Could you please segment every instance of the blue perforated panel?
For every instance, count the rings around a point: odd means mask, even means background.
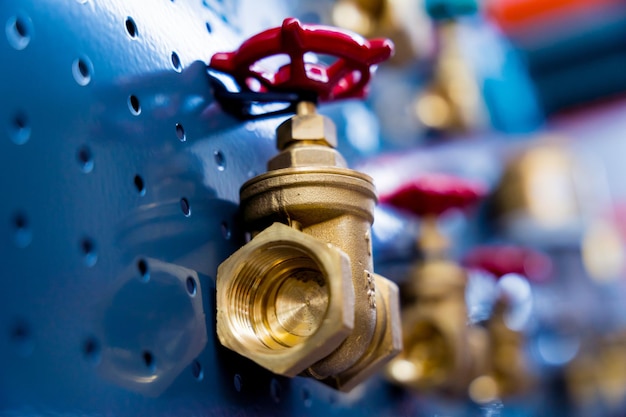
[[[6,0],[0,3],[2,77],[0,81],[0,198],[0,415],[75,415],[224,416],[357,414],[377,416],[417,413],[417,400],[393,390],[377,378],[346,396],[310,380],[278,378],[219,346],[215,336],[214,278],[218,264],[243,242],[243,233],[236,219],[239,186],[248,178],[264,171],[265,162],[274,152],[273,136],[278,120],[242,123],[224,115],[213,100],[204,65],[215,51],[233,49],[244,36],[280,22],[286,11],[281,2],[160,0]]]

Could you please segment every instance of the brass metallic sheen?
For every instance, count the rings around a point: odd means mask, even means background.
[[[398,293],[396,285],[373,272],[370,232],[377,196],[372,180],[369,176],[347,168],[344,158],[335,150],[336,136],[334,124],[327,118],[315,113],[315,105],[305,102],[298,105],[298,114],[277,128],[277,146],[281,152],[268,162],[269,171],[246,182],[240,190],[241,210],[244,221],[253,238],[219,267],[217,279],[217,333],[222,344],[276,373],[291,377],[300,374],[315,378],[339,390],[349,391],[379,369],[401,349],[402,340],[400,325]]]

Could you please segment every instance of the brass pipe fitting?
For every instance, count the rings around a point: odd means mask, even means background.
[[[267,163],[269,171],[246,182],[239,191],[244,222],[254,238],[219,266],[217,280],[217,332],[222,344],[276,373],[292,377],[301,374],[315,378],[339,390],[349,391],[401,350],[398,292],[396,285],[373,272],[370,231],[377,197],[372,180],[369,176],[347,168],[345,160],[334,148],[336,141],[335,127],[330,120],[316,113],[314,103],[299,103],[297,115],[281,124],[277,130],[277,146],[281,152]]]
[[[466,274],[457,264],[445,259],[431,259],[413,269],[411,280],[412,286],[409,290],[411,302],[403,311],[402,318],[404,341],[404,351],[389,365],[388,374],[391,380],[410,389],[421,391],[435,390],[449,394],[462,395],[467,392],[467,388],[476,375],[482,373],[483,363],[481,353],[488,347],[483,329],[468,327],[467,322],[467,311],[465,302]]]
[[[438,231],[435,218],[426,216],[423,223],[423,229],[418,243],[426,259],[414,267],[406,291],[407,305],[403,308],[402,317],[404,341],[404,351],[391,362],[387,369],[388,378],[393,382],[416,391],[432,391],[464,397],[468,396],[478,403],[490,402],[501,396],[518,393],[527,388],[529,381],[522,352],[524,338],[519,332],[509,329],[503,320],[508,305],[505,299],[497,300],[492,316],[485,327],[468,325],[467,307],[465,297],[467,277],[465,271],[446,256],[447,242],[444,236]]]

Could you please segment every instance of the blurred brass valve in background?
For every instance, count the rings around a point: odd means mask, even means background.
[[[222,344],[278,374],[292,377],[300,374],[315,378],[337,389],[348,391],[377,370],[401,350],[401,341],[398,292],[395,284],[373,272],[370,230],[377,198],[371,177],[347,168],[344,158],[334,149],[336,145],[335,125],[328,119],[316,113],[314,103],[300,102],[295,116],[277,128],[277,143],[280,153],[267,163],[269,171],[248,181],[240,190],[243,219],[254,238],[219,266],[217,278],[217,333]]]
[[[339,0],[333,4],[332,17],[333,24],[358,33],[366,37],[375,36],[387,37],[393,40],[396,50],[391,62],[396,65],[406,65],[418,59],[428,58],[434,51],[434,41],[432,33],[432,24],[422,4],[411,0]]]
[[[500,183],[494,192],[492,204],[497,226],[508,239],[548,249],[566,245],[579,252],[584,270],[594,282],[605,284],[619,281],[626,266],[626,257],[623,250],[624,239],[620,232],[619,221],[612,213],[609,183],[605,171],[593,155],[586,155],[567,146],[565,137],[553,134],[539,137],[534,146],[516,154],[507,164]]]
[[[478,403],[487,403],[505,395],[518,392],[524,389],[528,381],[522,352],[523,338],[521,334],[508,328],[504,322],[508,299],[502,298],[497,300],[492,314],[485,327],[468,324],[467,306],[465,297],[467,280],[466,271],[448,256],[449,243],[437,226],[437,216],[450,208],[467,206],[485,194],[481,186],[455,178],[444,176],[431,176],[420,179],[404,187],[387,199],[389,203],[423,217],[422,226],[418,246],[424,258],[414,266],[403,292],[402,320],[404,343],[404,351],[388,365],[387,374],[390,380],[398,384],[417,391],[436,391],[461,397],[468,396]]]

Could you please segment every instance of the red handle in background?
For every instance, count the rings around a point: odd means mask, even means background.
[[[482,246],[472,249],[465,257],[462,262],[466,267],[478,269],[486,271],[499,278],[509,273],[515,273],[525,276],[529,281],[538,283],[546,281],[551,275],[553,270],[553,264],[551,259],[546,255],[529,248],[509,245],[504,245],[500,246]]]
[[[476,202],[487,194],[487,187],[480,183],[449,175],[431,174],[410,181],[402,185],[392,193],[381,197],[381,202],[411,213],[418,216],[433,215],[437,216],[451,208],[465,208]]]

